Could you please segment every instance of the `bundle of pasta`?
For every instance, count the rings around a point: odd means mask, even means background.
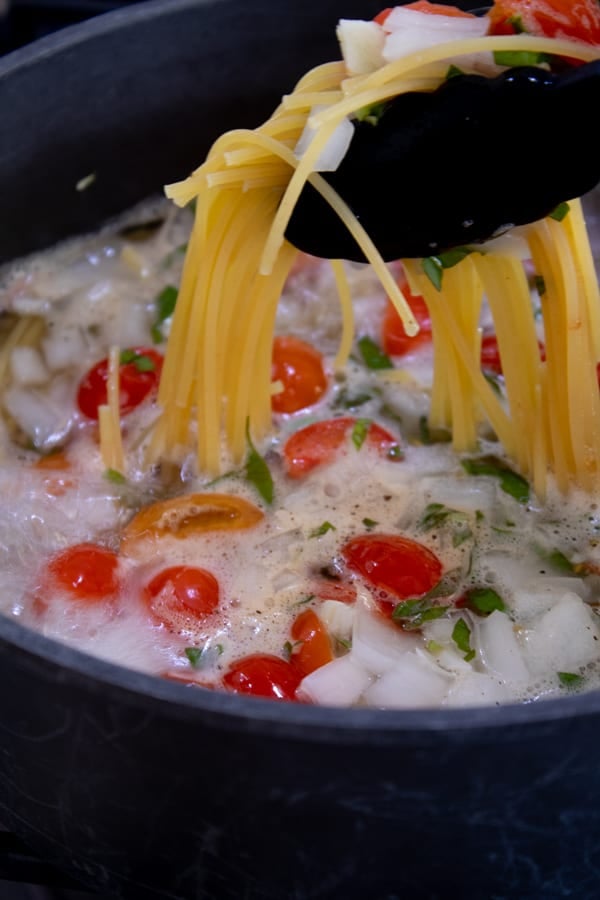
[[[196,200],[196,212],[158,398],[163,410],[152,438],[151,457],[179,460],[195,441],[200,469],[218,475],[222,466],[222,434],[233,459],[239,461],[245,452],[247,422],[256,438],[264,438],[271,426],[271,351],[278,300],[297,251],[284,235],[302,192],[309,183],[334,211],[377,274],[411,336],[419,327],[378,247],[357,216],[324,176],[327,169],[335,169],[351,141],[353,122],[401,94],[433,91],[446,80],[451,69],[492,75],[525,58],[545,67],[549,55],[573,63],[600,58],[600,48],[586,37],[542,29],[511,14],[502,18],[500,4],[484,19],[421,2],[386,12],[371,23],[342,23],[339,30],[345,59],[315,68],[282,101],[269,120],[255,130],[234,130],[217,140],[204,163],[184,182],[167,187],[167,195],[181,206]],[[486,420],[522,473],[531,477],[537,493],[544,496],[548,471],[553,472],[561,491],[573,483],[590,490],[600,482],[600,407],[595,366],[600,356],[600,302],[594,266],[579,200],[571,200],[552,216],[527,226],[523,234],[537,275],[546,346],[545,360],[540,359],[530,288],[522,260],[500,244],[471,245],[423,259],[403,259],[411,288],[425,297],[432,319],[435,359],[430,424],[451,428],[456,451],[474,450],[481,421]],[[505,396],[498,396],[480,368],[480,310],[485,296],[495,322],[505,379]],[[332,260],[343,311],[343,328],[335,366],[344,367],[353,339],[352,305],[343,262]],[[396,23],[406,13],[435,21],[438,27],[409,33]]]

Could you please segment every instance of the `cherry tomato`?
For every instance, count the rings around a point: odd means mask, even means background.
[[[497,338],[494,334],[483,335],[481,346],[481,367],[484,372],[492,373],[498,375],[503,375],[502,365]],[[539,341],[538,346],[541,360],[545,360],[545,346]]]
[[[272,371],[272,381],[282,381],[283,391],[272,396],[272,409],[279,413],[292,413],[314,405],[326,390],[327,382],[321,354],[309,344],[294,337],[276,337],[273,346]]]
[[[144,600],[155,618],[172,630],[178,631],[202,621],[219,607],[219,585],[217,580],[209,571],[191,566],[180,565],[161,570],[144,588]]]
[[[330,639],[326,628],[313,609],[306,609],[294,620],[291,630],[292,641],[297,642],[292,654],[291,661],[296,668],[300,671],[303,677],[333,660],[333,654]]]
[[[311,591],[319,601],[332,600],[352,605],[356,600],[356,589],[353,584],[348,584],[343,582],[323,579],[312,585]]]
[[[252,654],[238,660],[231,665],[223,677],[223,684],[233,692],[263,697],[278,700],[296,700],[296,691],[303,677],[300,671],[289,662],[273,655],[267,654]]]
[[[453,6],[446,6],[445,4],[431,3],[426,0],[416,0],[416,2],[404,5],[404,8],[428,14],[456,17],[472,17],[472,14]],[[374,21],[378,22],[380,25],[384,25],[385,21],[394,8],[386,8],[375,17]]]
[[[413,337],[406,335],[402,321],[391,301],[388,299],[382,324],[382,347],[387,354],[399,356],[413,351],[430,343],[432,339],[432,330],[430,313],[423,297],[411,293],[403,271],[398,278],[398,283],[412,312],[420,328],[419,332]]]
[[[389,613],[399,600],[417,598],[427,593],[440,581],[443,568],[441,562],[434,553],[422,544],[399,535],[389,534],[368,534],[351,539],[342,549],[342,554],[349,568],[360,575],[372,586],[393,596],[389,598],[381,598]]]
[[[151,348],[139,347],[124,351],[119,371],[120,385],[120,411],[122,415],[128,414],[140,404],[158,385],[162,368],[163,358],[157,351]],[[92,420],[98,420],[98,407],[107,403],[107,386],[109,366],[108,357],[94,365],[80,382],[77,395],[78,406],[83,415]]]
[[[577,40],[589,44],[600,44],[600,4],[595,0],[496,0],[489,14],[491,24],[490,29],[492,34],[509,34],[523,30],[534,35],[555,38],[564,38]]]
[[[292,434],[284,446],[284,456],[287,475],[293,478],[301,478],[317,466],[332,462],[340,451],[348,443],[357,419],[350,417],[340,417],[312,424]],[[393,460],[399,460],[401,455],[398,441],[387,431],[375,423],[370,423],[365,440],[367,446],[378,451],[381,456]]]
[[[53,556],[48,564],[47,572],[54,585],[66,591],[79,601],[90,603],[113,599],[118,593],[120,586],[118,574],[118,559],[115,553],[108,549],[91,543],[82,543],[67,548]]]

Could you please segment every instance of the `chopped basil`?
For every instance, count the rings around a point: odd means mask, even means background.
[[[430,605],[428,601],[428,595],[422,598],[406,600],[396,605],[392,613],[392,617],[394,621],[400,622],[405,629],[417,629],[421,627],[423,623],[443,617],[447,612],[447,607],[439,605]]]
[[[443,270],[451,268],[458,264],[473,252],[472,248],[466,247],[457,247],[438,255],[429,257],[423,259],[421,264],[424,272],[437,290],[441,290]]]
[[[169,318],[173,314],[178,296],[178,289],[172,285],[167,285],[156,298],[156,317],[151,329],[151,333],[154,343],[160,343],[165,339],[161,327],[165,320]]]
[[[546,285],[543,276],[539,275],[534,275],[534,285],[537,291],[539,296],[541,297],[545,294],[546,290]]]
[[[494,51],[494,60],[497,65],[509,67],[526,66],[534,66],[548,62],[550,58],[548,54],[544,53],[520,50],[515,51]]]
[[[196,668],[199,666],[201,658],[204,652],[204,648],[194,647],[185,647],[185,653],[192,667]]]
[[[246,437],[248,448],[248,452],[244,469],[244,476],[248,482],[254,486],[266,503],[271,504],[274,498],[274,484],[272,476],[268,466],[263,458],[256,449],[250,437],[250,424],[248,419],[246,423]]]
[[[472,588],[465,593],[464,597],[467,608],[479,615],[486,616],[497,610],[502,612],[506,611],[506,606],[503,600],[497,592],[491,588]]]
[[[522,476],[515,472],[499,459],[492,455],[475,458],[463,459],[460,464],[468,474],[476,476],[485,475],[493,476],[499,479],[501,489],[520,503],[528,502],[530,494],[529,484]]]
[[[352,442],[357,450],[361,449],[365,441],[370,427],[372,423],[372,420],[367,418],[358,418],[353,426],[351,436]]]
[[[525,33],[526,31],[521,17],[517,15],[512,15],[507,18],[506,22],[512,26],[517,34]]]
[[[566,217],[570,210],[570,205],[566,202],[561,202],[550,214],[549,212],[549,217],[555,220],[560,222]]]
[[[452,438],[451,432],[445,429],[437,428],[433,428],[430,426],[426,416],[422,416],[419,420],[419,434],[421,442],[425,445],[430,445],[438,443],[447,443],[451,442]]]
[[[103,473],[103,477],[108,481],[115,484],[125,484],[127,480],[125,476],[119,471],[115,469],[111,468],[107,468]]]
[[[571,688],[577,688],[583,683],[584,679],[582,675],[568,672],[558,672],[557,674],[560,682],[564,687]]]
[[[305,597],[301,600],[294,602],[292,605],[293,608],[305,605],[309,603],[316,598],[314,594],[310,594]]]
[[[485,379],[495,392],[499,395],[502,393],[500,380],[498,376],[489,372],[483,371],[483,375]]]
[[[215,661],[216,657],[220,656],[225,651],[222,644],[212,645],[208,644],[203,647],[186,647],[184,651],[192,667],[197,669],[202,667]]]
[[[465,661],[471,661],[476,655],[470,644],[471,630],[463,618],[461,616],[454,626],[452,633],[452,638],[457,646],[464,654]]]
[[[536,546],[536,551],[541,558],[556,570],[567,575],[576,575],[579,571],[579,567],[568,559],[568,557],[558,549],[553,549],[549,551],[539,546]]]
[[[127,349],[120,352],[120,365],[133,364],[139,372],[150,372],[156,370],[156,365],[153,359],[149,356],[145,354],[138,354],[133,350]]]
[[[451,526],[453,534],[452,541],[454,547],[458,547],[467,540],[472,537],[472,532],[469,526],[468,516],[462,512],[445,506],[439,503],[431,503],[426,507],[422,518],[419,523],[419,527],[423,530],[428,531],[434,528],[438,528],[447,524]]]
[[[445,76],[446,80],[448,80],[464,73],[460,68],[453,64],[451,64],[448,69]]]
[[[358,341],[358,348],[364,363],[370,370],[383,370],[393,368],[393,364],[389,356],[383,352],[373,339],[368,336],[363,336]]]
[[[366,527],[364,528],[371,529],[376,527],[379,523],[375,520],[374,520],[367,517],[362,519],[362,524]]]
[[[336,644],[346,651],[350,651],[352,648],[352,643],[351,639],[346,639],[339,637],[335,637]]]
[[[383,102],[379,102],[365,106],[356,111],[355,116],[358,121],[363,121],[373,125],[377,124],[385,111],[387,103]]]
[[[309,538],[314,538],[319,537],[324,535],[328,532],[337,530],[333,524],[328,521],[324,521],[320,526],[313,530],[309,534]]]
[[[303,641],[297,641],[293,643],[289,641],[286,641],[283,648],[283,656],[288,662],[291,658],[295,648],[303,644]]]
[[[333,404],[334,408],[342,408],[351,410],[363,405],[373,399],[372,395],[366,392],[349,395],[346,389],[342,389],[337,396]]]
[[[443,646],[439,643],[433,640],[429,640],[426,645],[426,648],[429,653],[433,655],[439,655],[443,650]]]

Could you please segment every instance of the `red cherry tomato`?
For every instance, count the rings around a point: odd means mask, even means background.
[[[272,409],[279,413],[292,413],[314,405],[326,390],[327,382],[321,354],[307,343],[294,337],[278,337],[274,339],[272,363],[272,381],[282,381],[283,391],[272,396]]]
[[[446,6],[445,4],[431,3],[426,0],[415,0],[417,1],[406,5],[405,8],[428,14],[456,17],[472,17],[472,14],[453,6]],[[394,8],[386,8],[375,17],[374,21],[378,22],[380,25],[384,25],[385,21]]]
[[[323,579],[312,585],[311,591],[319,601],[332,600],[352,605],[356,600],[356,589],[353,584],[348,584],[343,582]]]
[[[332,462],[343,447],[348,443],[357,419],[350,417],[342,417],[315,423],[297,431],[287,440],[283,450],[287,475],[293,478],[301,478],[317,466]],[[401,457],[399,443],[390,433],[375,423],[370,423],[365,440],[367,446],[378,451],[382,457],[398,461]]]
[[[158,385],[162,368],[163,358],[157,351],[151,348],[138,347],[123,352],[122,358],[129,361],[122,362],[119,369],[120,389],[120,411],[123,416],[136,408]],[[98,407],[107,403],[107,385],[109,365],[108,357],[94,365],[83,378],[79,385],[77,396],[78,407],[85,417],[98,420]]]
[[[291,661],[296,668],[300,671],[303,677],[333,660],[333,654],[330,639],[326,628],[313,609],[307,609],[301,613],[292,624],[291,633],[293,641],[297,643],[292,654]]]
[[[492,373],[498,375],[503,375],[502,365],[497,338],[494,334],[483,336],[481,346],[481,367],[484,372]],[[541,361],[545,360],[545,347],[541,342],[537,342]]]
[[[296,700],[296,691],[303,677],[300,671],[290,663],[285,660],[270,654],[254,654],[242,658],[233,663],[228,669],[223,678],[224,685],[233,692],[263,697],[278,700]]]
[[[382,323],[382,345],[385,352],[393,356],[399,356],[413,351],[431,343],[432,335],[431,317],[424,299],[421,295],[411,294],[405,274],[402,270],[397,280],[408,304],[420,328],[419,332],[413,337],[408,336],[405,332],[402,321],[391,301],[388,299]]]
[[[490,19],[490,30],[492,34],[508,34],[523,30],[534,35],[555,38],[569,38],[591,44],[600,44],[600,4],[595,0],[496,0],[488,15]]]
[[[155,618],[172,630],[179,631],[202,622],[208,616],[215,611],[219,603],[219,585],[217,580],[209,571],[191,566],[180,565],[161,570],[146,586],[143,593],[145,602]]]
[[[48,564],[47,572],[54,585],[66,591],[79,601],[90,603],[114,599],[120,588],[118,573],[118,559],[115,553],[103,547],[90,543],[82,543],[67,548],[53,556]]]
[[[432,589],[440,580],[443,568],[441,562],[434,553],[422,544],[399,535],[381,534],[368,534],[351,539],[342,549],[342,554],[349,568],[360,575],[372,586],[392,596],[391,598],[381,598],[389,613],[400,600],[420,597]]]

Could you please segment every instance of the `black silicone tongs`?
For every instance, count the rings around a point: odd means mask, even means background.
[[[387,103],[375,121],[357,121],[349,150],[336,171],[321,173],[352,209],[386,260],[436,255],[452,248],[484,242],[513,226],[531,223],[553,212],[561,203],[590,191],[600,179],[600,156],[594,125],[600,98],[600,60],[554,74],[539,67],[514,67],[493,78],[457,73],[432,93],[405,93]],[[363,253],[338,217],[310,184],[306,184],[286,231],[286,238],[298,248],[316,256],[364,261]]]

